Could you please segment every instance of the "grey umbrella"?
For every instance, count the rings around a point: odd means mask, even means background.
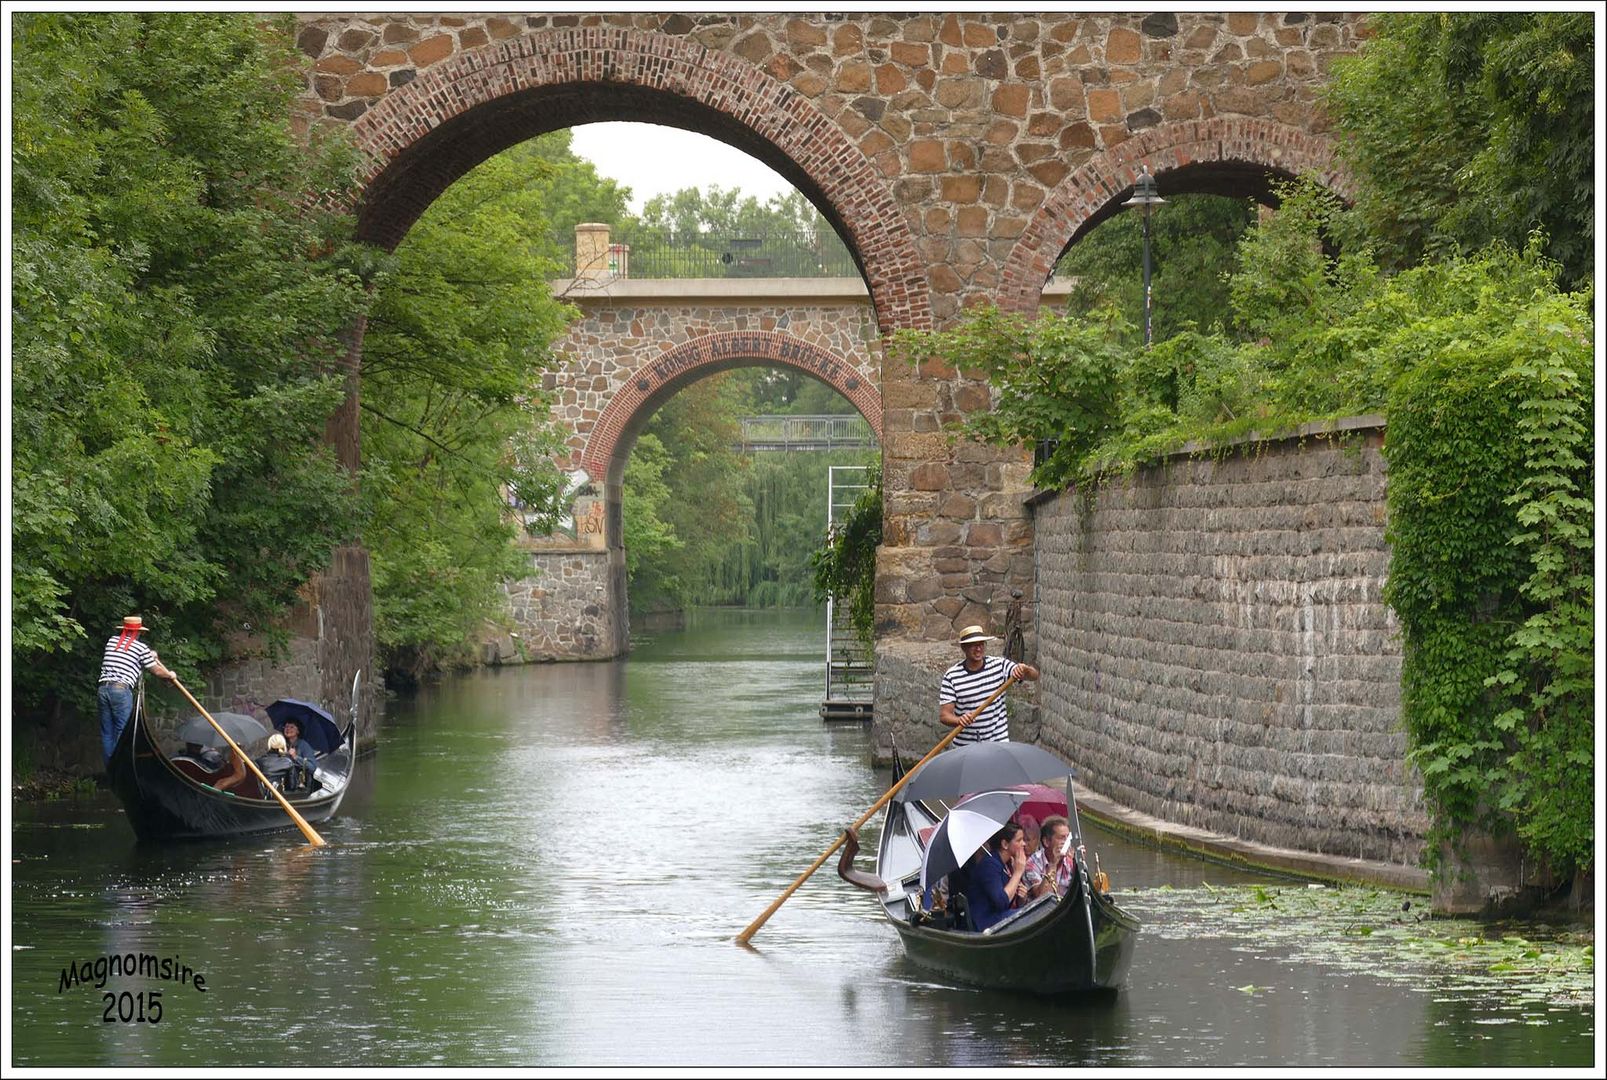
[[[252,716],[231,712],[221,711],[211,715],[236,743],[243,745],[266,737],[268,732],[264,725]],[[225,741],[203,716],[195,716],[180,726],[176,734],[181,742],[220,748],[227,745]]]
[[[944,752],[921,768],[904,789],[904,799],[949,799],[972,792],[987,791],[1072,775],[1073,770],[1056,756],[1033,745],[1013,742],[984,742],[971,744]]]

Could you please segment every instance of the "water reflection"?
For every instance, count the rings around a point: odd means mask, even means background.
[[[766,924],[749,952],[730,941],[887,786],[866,765],[866,731],[820,724],[818,617],[715,613],[646,642],[625,662],[504,669],[448,681],[392,708],[379,754],[363,762],[338,818],[320,827],[331,846],[310,850],[295,832],[241,841],[140,848],[112,802],[20,807],[13,837],[13,1053],[17,1065],[752,1065],[1055,1066],[1546,1064],[1589,1062],[1589,1010],[1560,1011],[1544,1029],[1509,1023],[1500,1003],[1431,993],[1212,928],[1206,892],[1258,877],[1099,836],[1097,846],[1122,904],[1146,921],[1127,992],[1095,1001],[1053,1001],[947,986],[909,963],[870,900],[823,870]],[[94,988],[56,991],[62,964],[128,950],[182,955],[208,979],[205,993],[165,985],[162,1024],[104,1023]]]

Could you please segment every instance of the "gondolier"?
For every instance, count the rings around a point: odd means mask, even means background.
[[[104,758],[110,760],[123,730],[133,713],[136,692],[145,669],[168,681],[176,681],[177,675],[162,665],[154,651],[138,639],[144,628],[141,616],[125,616],[121,630],[108,640],[104,652],[97,697]]]
[[[986,643],[995,639],[985,633],[980,625],[971,625],[962,631],[958,642],[964,657],[944,673],[940,688],[940,722],[947,727],[966,725],[955,739],[956,745],[992,741],[1009,741],[1008,713],[1004,696],[996,698],[981,715],[971,718],[971,714],[1012,677],[1038,681],[1039,671],[1031,665],[1020,664],[1003,657],[986,656]]]

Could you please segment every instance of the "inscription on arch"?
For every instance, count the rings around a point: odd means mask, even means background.
[[[783,333],[762,331],[740,331],[709,334],[686,341],[640,367],[634,377],[616,390],[604,408],[587,441],[581,464],[594,479],[607,476],[619,445],[632,424],[680,387],[697,377],[749,361],[781,365],[805,372],[831,386],[854,405],[870,424],[878,439],[882,438],[882,406],[880,394],[854,365],[811,343]]]

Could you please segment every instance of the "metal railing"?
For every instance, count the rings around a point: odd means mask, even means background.
[[[671,236],[651,231],[616,232],[610,236],[611,246],[628,246],[628,258],[615,260],[617,275],[634,279],[825,277],[859,277],[859,271],[845,246],[835,234],[783,233],[733,236]],[[567,276],[576,276],[574,238],[572,234],[554,236]]]
[[[837,415],[774,415],[741,417],[741,450],[745,452],[813,450],[868,448],[877,445],[874,433],[866,420],[857,414]]]

